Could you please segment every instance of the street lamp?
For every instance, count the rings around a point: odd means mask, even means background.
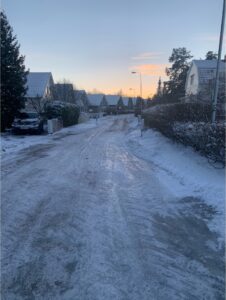
[[[140,72],[133,71],[130,73],[135,74],[139,74],[140,76],[140,94],[141,100],[140,98],[141,102],[141,116],[142,114],[143,105],[142,92],[142,77]]]
[[[130,73],[135,74],[139,74],[140,76],[140,96],[142,99],[142,77],[140,72],[133,71]]]

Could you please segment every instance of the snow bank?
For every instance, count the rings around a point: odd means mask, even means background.
[[[209,205],[215,207],[218,213],[216,217],[211,224],[213,230],[223,233],[224,227],[224,218],[222,217],[225,207],[225,188],[224,184],[225,176],[223,169],[216,169],[208,163],[207,159],[201,156],[191,148],[173,142],[159,133],[153,130],[148,130],[144,133],[142,138],[140,135],[140,130],[135,130],[128,135],[127,145],[133,152],[138,157],[146,160],[152,164],[156,174],[159,179],[177,197],[183,197],[192,196],[203,200]]]
[[[3,158],[8,154],[12,154],[29,147],[33,145],[40,144],[48,143],[49,141],[49,136],[45,135],[38,136],[20,135],[21,136],[7,135],[3,135],[0,140],[1,142],[1,148],[2,158]]]
[[[77,133],[88,130],[89,129],[94,128],[98,125],[95,120],[89,120],[88,122],[64,128],[59,131],[49,135],[12,135],[3,133],[0,137],[1,151],[1,159],[3,160],[18,154],[20,151],[35,145],[52,143],[53,141],[53,137],[64,134]],[[104,122],[104,120],[101,121]]]

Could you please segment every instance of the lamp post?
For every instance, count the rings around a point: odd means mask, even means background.
[[[221,58],[223,39],[224,28],[225,16],[225,10],[226,0],[223,0],[223,8],[221,25],[221,29],[219,43],[218,56],[217,65],[215,82],[214,91],[213,105],[212,118],[212,123],[214,123],[216,119],[216,111],[217,101],[219,86],[219,71]]]
[[[140,96],[142,99],[142,77],[140,72],[133,71],[130,73],[135,74],[139,74],[140,76]]]
[[[142,77],[140,72],[133,71],[130,73],[135,74],[139,74],[140,76],[140,90],[141,104],[141,116],[142,114],[143,105],[142,92]]]

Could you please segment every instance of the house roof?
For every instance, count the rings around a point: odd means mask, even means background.
[[[92,105],[99,106],[102,99],[104,95],[105,94],[87,94],[88,100],[89,98],[89,103]]]
[[[77,106],[82,107],[84,107],[85,106],[83,101],[82,100],[82,96],[85,92],[86,91],[78,90],[74,90],[75,100],[75,101],[77,105]]]
[[[107,101],[108,105],[117,105],[118,101],[120,97],[119,95],[113,95],[95,94],[87,94],[89,101],[91,105],[99,106],[102,100],[103,96],[105,96]],[[128,97],[122,97],[124,105],[127,105],[128,103]],[[133,103],[135,104],[136,100],[137,99],[133,99]]]
[[[35,97],[40,96],[38,97],[43,97],[46,89],[47,85],[52,78],[52,76],[51,72],[30,72],[27,77],[27,83],[28,91],[27,89],[26,97]]]
[[[186,86],[186,94],[188,86],[190,90],[190,75],[194,75],[193,71],[195,67],[197,70],[197,80],[195,84],[192,85],[196,86],[198,82],[198,86],[199,90],[201,86],[211,83],[209,81],[214,79],[216,75],[217,59],[212,59],[214,60],[193,60],[191,65],[187,74],[186,83],[185,88]],[[225,75],[226,68],[226,64],[225,61],[220,61],[220,77]]]
[[[193,60],[192,62],[199,68],[215,69],[217,65],[217,59],[213,59],[215,60]],[[226,65],[224,61],[221,61],[220,64],[220,68],[222,69],[226,67]]]
[[[89,100],[88,98],[85,90],[74,90],[75,100],[76,104],[81,107],[85,107],[89,105]]]

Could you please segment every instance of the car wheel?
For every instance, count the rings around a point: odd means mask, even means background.
[[[38,130],[38,134],[42,134],[44,130],[43,125],[43,124],[42,122],[39,126]]]
[[[20,133],[19,130],[15,129],[13,129],[12,132],[14,135],[18,135]]]

